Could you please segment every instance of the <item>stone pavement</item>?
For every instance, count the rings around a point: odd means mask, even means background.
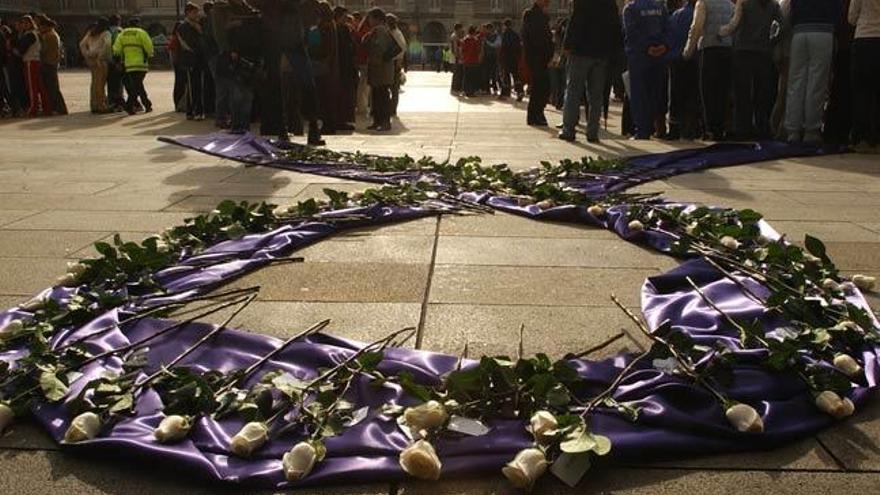
[[[576,226],[540,223],[508,215],[433,218],[341,235],[302,251],[307,263],[269,267],[235,283],[264,286],[259,300],[235,322],[241,327],[284,336],[326,317],[333,318],[331,333],[364,340],[411,324],[419,327],[418,348],[458,353],[468,341],[471,355],[513,353],[520,323],[526,324],[525,351],[559,355],[588,348],[630,327],[620,312],[612,307],[608,296],[614,292],[635,308],[643,278],[674,267],[674,261],[622,241],[606,231]],[[253,168],[158,143],[155,136],[211,132],[208,122],[188,122],[170,110],[171,74],[154,72],[146,78],[156,112],[132,117],[88,114],[88,74],[77,72],[62,75],[62,85],[73,116],[0,122],[0,302],[7,308],[52,283],[69,261],[91,254],[91,243],[117,233],[137,239],[211,208],[225,198],[283,203],[320,195],[323,187],[362,189],[363,184],[262,168]],[[641,191],[665,191],[670,198],[762,211],[777,229],[798,240],[807,232],[826,240],[832,256],[846,273],[880,274],[880,193],[880,157],[839,155],[819,158],[785,160],[701,172],[643,185]],[[880,484],[880,404],[874,403],[852,420],[781,450],[680,460],[670,451],[670,461],[611,468],[595,467],[578,490],[569,490],[548,476],[536,488],[537,494],[604,493],[791,493],[874,492]],[[614,106],[602,144],[565,143],[555,139],[553,130],[525,127],[524,105],[485,98],[458,100],[447,94],[448,75],[411,73],[393,134],[373,135],[367,132],[327,137],[330,148],[453,158],[472,155],[518,167],[589,154],[617,156],[662,151],[695,143],[632,142],[616,136],[621,107]],[[58,493],[175,494],[225,491],[155,467],[61,453],[36,426],[24,424],[0,439],[0,494]],[[445,495],[509,492],[500,474],[478,479],[304,490],[300,493],[352,495],[416,494]],[[646,343],[631,333],[603,353],[640,349]],[[558,112],[550,111],[551,124],[561,121]]]

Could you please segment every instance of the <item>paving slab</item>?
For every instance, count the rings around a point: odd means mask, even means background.
[[[0,279],[0,295],[31,296],[44,289],[54,284],[55,280],[66,272],[68,260],[56,258],[29,258],[20,257],[16,258],[0,258],[0,271],[3,275]]]
[[[334,237],[296,252],[296,256],[302,256],[310,263],[325,262],[401,263],[410,263],[427,264],[431,261],[434,239],[429,236],[411,236],[401,235],[393,236],[383,235],[380,229],[373,235]]]
[[[73,231],[42,231],[20,230],[3,230],[0,234],[0,257],[26,256],[31,257],[63,257],[80,250],[109,234],[108,232]]]
[[[182,224],[185,218],[192,216],[192,214],[164,212],[124,212],[90,211],[53,210],[33,215],[5,226],[6,230],[98,231],[113,232],[137,232],[148,231],[159,232],[168,227]]]
[[[616,294],[625,305],[639,305],[639,293],[646,277],[661,273],[655,269],[616,269],[592,268],[456,265],[438,265],[435,269],[430,296],[430,302],[446,303],[569,306],[608,306],[611,294]]]
[[[523,339],[523,350],[526,355],[545,353],[555,358],[560,358],[567,354],[583,352],[622,334],[622,338],[591,354],[589,358],[604,358],[620,352],[640,352],[644,339],[637,342],[630,336],[638,332],[627,317],[617,307],[565,307],[496,305],[490,306],[463,304],[429,304],[422,341],[422,349],[460,355],[467,343],[469,355],[474,358],[484,355],[496,355],[517,356],[520,324],[524,326]]]
[[[818,437],[822,444],[850,470],[871,470],[880,473],[880,403],[875,396],[873,401],[861,410],[857,411],[855,416],[849,420],[820,433]]]
[[[618,239],[617,235],[605,229],[590,226],[556,222],[546,222],[504,213],[496,212],[495,214],[459,215],[448,215],[443,217],[440,227],[440,236],[464,236],[531,237],[548,239],[569,238],[579,238]]]

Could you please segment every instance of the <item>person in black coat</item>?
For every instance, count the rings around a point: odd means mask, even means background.
[[[522,39],[526,63],[530,74],[530,94],[527,117],[527,124],[531,126],[547,126],[547,121],[543,110],[549,101],[550,83],[548,66],[553,56],[553,46],[552,35],[549,24],[549,18],[546,12],[550,0],[536,0],[530,9],[525,10],[523,16]]]
[[[501,78],[501,90],[500,99],[504,99],[511,96],[511,88],[513,87],[520,102],[523,98],[523,87],[522,80],[519,73],[519,62],[522,55],[522,43],[520,35],[513,28],[513,21],[510,19],[506,19],[503,24],[501,39],[501,48],[499,61]]]
[[[205,95],[204,88],[207,59],[205,49],[205,40],[199,7],[193,3],[187,3],[184,9],[185,19],[178,27],[177,34],[179,46],[178,65],[182,68],[185,75],[185,86],[184,101],[187,120],[203,120],[205,116]]]

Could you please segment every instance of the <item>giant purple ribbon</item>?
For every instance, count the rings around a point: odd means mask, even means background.
[[[720,389],[730,398],[753,405],[764,417],[764,434],[739,434],[725,420],[724,413],[715,398],[681,378],[654,369],[649,362],[639,363],[614,393],[615,400],[640,408],[640,418],[634,424],[611,410],[599,409],[591,419],[592,429],[611,438],[614,446],[607,460],[617,462],[772,448],[815,433],[834,421],[815,407],[803,383],[793,375],[770,372],[757,364],[756,351],[739,349],[736,331],[691,288],[685,277],[693,279],[715,302],[735,318],[758,319],[770,333],[787,325],[743,294],[738,285],[696,258],[662,275],[649,278],[642,289],[642,311],[652,329],[667,320],[705,347],[722,342],[740,356],[730,383]],[[122,420],[100,438],[64,448],[92,451],[161,463],[210,479],[270,488],[290,487],[281,470],[281,455],[300,439],[293,433],[279,437],[246,461],[229,455],[228,442],[243,422],[201,418],[189,439],[177,445],[159,445],[151,434],[161,420],[162,404],[155,392],[148,390],[138,399],[136,416]],[[52,345],[84,337],[136,311],[164,302],[205,293],[231,279],[250,272],[337,232],[339,228],[320,221],[294,227],[287,226],[218,244],[156,274],[170,294],[131,302],[127,307],[114,309],[83,327],[61,331]],[[353,388],[351,401],[373,407],[368,418],[328,441],[328,458],[296,486],[395,480],[405,476],[396,459],[408,441],[394,422],[379,415],[378,407],[387,402],[411,404],[398,387],[389,385],[378,391],[364,382]],[[444,478],[496,470],[531,442],[520,421],[495,421],[488,436],[441,440],[437,447],[443,462]],[[555,220],[611,229],[625,239],[668,253],[669,239],[655,232],[629,232],[625,205],[612,208],[604,218],[595,218],[584,207],[564,206],[542,211],[534,206],[520,207],[507,199],[467,193],[467,199],[538,220]],[[280,344],[278,339],[231,329],[197,350],[182,364],[196,368],[228,370],[246,367]],[[363,344],[319,334],[292,345],[263,368],[282,369],[303,380],[316,375],[316,370],[344,360]],[[397,348],[389,350],[381,369],[389,375],[409,370],[420,383],[435,384],[456,365],[457,357],[425,351]],[[152,343],[147,371],[154,371],[214,327],[195,323]],[[93,353],[113,349],[156,333],[173,322],[159,319],[144,319],[87,341]],[[626,354],[598,361],[572,360],[571,364],[589,384],[585,397],[603,390],[635,356]],[[715,148],[702,154],[696,151],[676,152],[682,163],[668,155],[640,158],[647,163],[663,163],[682,172],[698,162],[703,166],[732,162],[731,150]],[[865,364],[865,378],[847,394],[859,407],[878,384],[880,348],[866,343],[861,356]],[[367,218],[356,227],[411,219],[437,213],[416,208],[376,207],[351,210]],[[40,404],[33,413],[57,442],[62,438],[71,418],[63,405]],[[238,159],[266,153],[259,141],[242,137],[239,144],[201,137],[214,153]],[[90,365],[72,387],[73,396],[91,377],[120,369],[121,361],[116,357]],[[737,150],[736,161],[785,154],[778,145]],[[68,299],[74,290],[54,287],[43,294],[60,301]],[[0,314],[0,325],[29,314],[17,308]],[[623,177],[602,184],[604,192],[639,179]],[[22,349],[0,353],[0,359],[12,362],[24,355]],[[740,279],[759,294],[766,290],[750,278]],[[869,307],[858,291],[849,298],[854,305]],[[768,235],[775,235],[769,225],[762,225]]]

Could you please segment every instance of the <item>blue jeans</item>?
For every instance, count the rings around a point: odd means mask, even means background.
[[[587,137],[591,139],[598,138],[599,122],[602,111],[607,69],[607,60],[603,59],[587,57],[571,54],[568,59],[567,74],[563,114],[563,134],[571,136],[575,135],[575,128],[579,120],[580,106],[585,89],[586,90],[588,106]]]
[[[834,40],[832,32],[795,32],[791,42],[791,51],[786,103],[785,126],[789,141],[800,141],[802,131],[804,140],[819,141],[824,106],[827,99]]]
[[[249,129],[250,125],[254,93],[251,85],[241,81],[233,80],[230,103],[231,107],[231,127],[233,131],[245,131]]]
[[[230,76],[218,73],[218,56],[212,56],[208,62],[208,66],[214,81],[215,91],[215,120],[219,123],[225,122],[229,117],[231,113],[230,108],[230,101],[234,82]]]

